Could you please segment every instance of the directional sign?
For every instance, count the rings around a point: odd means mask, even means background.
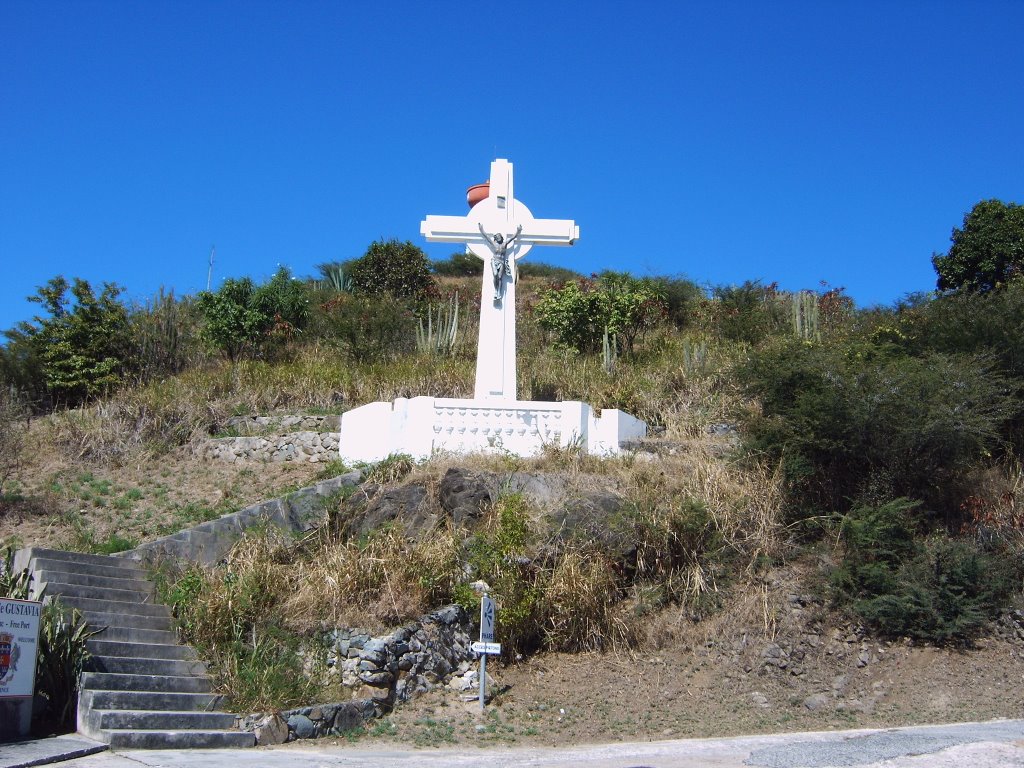
[[[475,642],[471,644],[471,649],[478,654],[482,654],[501,655],[501,644],[499,643]]]
[[[494,629],[496,612],[494,601],[485,594],[481,600],[480,641],[484,643],[493,643],[495,639]]]

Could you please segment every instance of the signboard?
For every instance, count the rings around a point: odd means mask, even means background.
[[[501,644],[498,643],[475,642],[471,644],[471,650],[479,654],[501,655]]]
[[[485,595],[481,599],[480,641],[486,643],[493,643],[495,638],[494,632],[495,618],[495,605],[493,600],[489,596]]]
[[[41,606],[40,602],[0,598],[0,699],[33,697]]]

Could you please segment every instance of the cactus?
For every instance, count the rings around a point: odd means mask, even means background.
[[[618,356],[618,343],[615,334],[609,332],[607,324],[604,329],[603,340],[603,365],[604,369],[609,375],[613,373],[616,367]]]
[[[457,339],[459,315],[458,293],[454,292],[447,305],[440,305],[436,307],[437,313],[435,318],[433,304],[427,306],[425,322],[424,318],[420,318],[416,333],[416,343],[417,351],[424,354],[451,355],[454,351]]]
[[[683,369],[686,375],[690,376],[702,373],[705,365],[707,354],[707,347],[706,342],[702,341],[695,344],[689,338],[685,338],[683,342]]]
[[[812,291],[800,291],[792,295],[792,312],[794,332],[798,339],[820,341],[820,330],[818,296]]]

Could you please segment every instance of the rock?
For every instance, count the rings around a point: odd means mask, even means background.
[[[485,476],[460,468],[451,468],[446,473],[439,483],[439,504],[457,525],[465,525],[480,517],[485,509],[489,507],[495,499]]]
[[[360,680],[370,686],[377,687],[388,687],[394,678],[392,674],[385,670],[380,671],[362,671],[358,674]]]
[[[804,707],[811,711],[817,711],[823,709],[829,702],[830,698],[827,694],[819,693],[807,697],[803,702]]]
[[[254,729],[257,746],[265,746],[281,744],[287,741],[289,733],[289,727],[287,722],[278,714],[270,714],[258,721]]]
[[[313,722],[307,716],[299,714],[289,716],[286,727],[294,733],[297,738],[302,739],[312,738],[315,733],[315,727]]]
[[[755,691],[749,694],[750,699],[756,706],[767,709],[770,705],[768,698],[762,691]]]
[[[574,542],[598,542],[618,560],[628,567],[634,565],[636,558],[636,544],[630,531],[620,524],[620,514],[624,501],[622,497],[611,492],[593,491],[568,501],[546,517],[552,530],[552,541],[556,547]]]
[[[365,486],[343,503],[340,515],[345,522],[343,526],[345,532],[356,538],[362,537],[389,523],[397,525],[405,537],[412,540],[423,540],[434,530],[438,522],[438,517],[431,508],[425,482],[414,482],[406,485],[394,486],[382,490],[380,486],[372,485]]]
[[[362,723],[363,718],[358,705],[353,703],[346,703],[339,706],[334,718],[331,728],[334,732],[343,733],[352,730]]]

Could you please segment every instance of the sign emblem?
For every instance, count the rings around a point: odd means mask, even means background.
[[[12,676],[17,667],[17,660],[20,655],[18,647],[14,643],[14,636],[6,632],[0,634],[0,685],[8,683],[8,671]]]

